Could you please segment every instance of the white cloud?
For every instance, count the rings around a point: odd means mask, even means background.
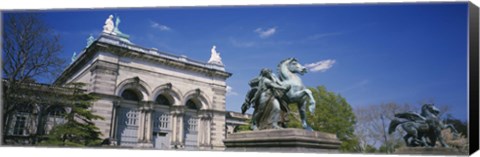
[[[304,66],[311,71],[316,72],[324,72],[332,67],[333,65],[336,61],[331,59],[327,59],[329,60],[324,60],[313,63],[307,64]]]
[[[272,28],[265,29],[261,28],[258,28],[253,31],[256,33],[258,33],[260,38],[267,38],[275,34],[276,32],[276,27],[272,27]]]
[[[369,84],[370,81],[366,79],[365,79],[363,80],[362,80],[356,83],[345,89],[338,91],[341,93],[347,92],[353,90],[353,89],[362,88],[366,86],[368,84]]]
[[[344,34],[344,32],[331,32],[327,33],[315,34],[313,35],[308,37],[307,39],[310,40],[315,40],[328,37],[332,36],[336,36]]]
[[[152,21],[150,21],[151,25],[149,25],[153,28],[158,29],[161,31],[167,31],[171,30],[171,28],[165,25],[163,25],[159,23]]]
[[[232,87],[231,86],[227,86],[226,88],[227,92],[226,95],[229,96],[234,96],[239,94],[235,92],[234,92]]]

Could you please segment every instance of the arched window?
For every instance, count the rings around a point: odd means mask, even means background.
[[[187,124],[186,128],[189,132],[193,131],[197,131],[197,125],[198,117],[196,115],[196,111],[192,112],[193,111],[188,111],[186,115],[187,116],[186,120],[186,124]],[[187,101],[186,105],[187,109],[196,110],[198,110],[196,103],[192,100],[191,99]]]
[[[13,115],[11,115],[11,123],[9,133],[11,135],[24,136],[29,135],[29,131],[28,128],[29,122],[31,119],[33,112],[34,105],[32,105],[18,104]]]
[[[197,113],[198,115],[198,108],[196,102],[191,99],[186,102],[185,107],[186,105],[186,111],[184,117],[184,127],[185,149],[197,149],[198,145],[198,125],[199,119]]]
[[[197,106],[195,102],[191,100],[188,100],[186,104],[187,108],[190,109],[198,110]]]
[[[170,106],[171,104],[171,103],[166,96],[162,95],[159,95],[156,99],[155,101],[157,104]]]
[[[26,112],[17,112],[15,116],[14,115],[14,120],[13,135],[24,135],[28,134],[26,132],[27,121],[29,118],[30,113]]]
[[[130,89],[127,89],[123,91],[121,95],[122,98],[126,100],[136,101],[140,101],[140,98],[138,94],[134,90]]]
[[[65,117],[65,111],[62,107],[54,106],[56,107],[52,107],[47,111],[46,126],[46,133],[50,132],[52,128],[58,125],[64,124],[66,122]]]

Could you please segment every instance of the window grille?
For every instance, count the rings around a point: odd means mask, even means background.
[[[138,121],[137,123],[138,117],[138,111],[130,111],[126,113],[126,125],[129,126],[137,126],[138,124],[137,125]]]
[[[159,123],[160,123],[159,127],[163,129],[168,129],[169,121],[169,115],[167,114],[162,114],[159,118]]]
[[[25,135],[26,133],[26,129],[28,113],[20,112],[16,114],[15,123],[13,130],[13,135]]]
[[[53,110],[54,111],[49,112],[48,118],[52,125],[54,126],[58,125],[63,124],[65,123],[65,119],[64,116],[65,112],[61,108],[57,108]]]
[[[169,127],[170,119],[170,115],[165,113],[157,113],[155,114],[155,118],[154,125],[155,129],[168,129]]]
[[[190,118],[189,118],[188,123],[189,129],[188,127],[189,131],[197,131],[197,126],[198,118],[192,117]]]

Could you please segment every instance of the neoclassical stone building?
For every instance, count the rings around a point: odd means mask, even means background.
[[[212,49],[212,59],[207,63],[196,61],[182,56],[178,56],[166,53],[153,49],[144,48],[131,43],[126,35],[104,27],[104,31],[97,39],[93,39],[85,49],[64,71],[53,84],[62,85],[72,82],[80,82],[88,84],[85,90],[100,96],[99,100],[95,102],[92,111],[96,114],[101,116],[105,119],[95,121],[96,126],[100,128],[104,138],[110,139],[112,145],[123,147],[142,147],[164,149],[191,149],[224,150],[224,141],[226,133],[226,113],[225,109],[226,81],[232,74],[226,71],[217,53]]]

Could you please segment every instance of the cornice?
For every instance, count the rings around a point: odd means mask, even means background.
[[[140,59],[178,68],[202,73],[206,74],[209,76],[215,76],[220,77],[225,79],[231,76],[233,73],[226,72],[223,66],[215,65],[201,62],[190,59],[183,57],[161,52],[157,50],[143,48],[139,46],[124,42],[120,40],[113,36],[109,35],[102,34],[101,36],[81,53],[79,55],[76,60],[65,69],[59,77],[55,80],[53,84],[63,84],[77,72],[93,59],[94,56],[99,52],[107,52],[118,55],[123,57],[138,58]]]

